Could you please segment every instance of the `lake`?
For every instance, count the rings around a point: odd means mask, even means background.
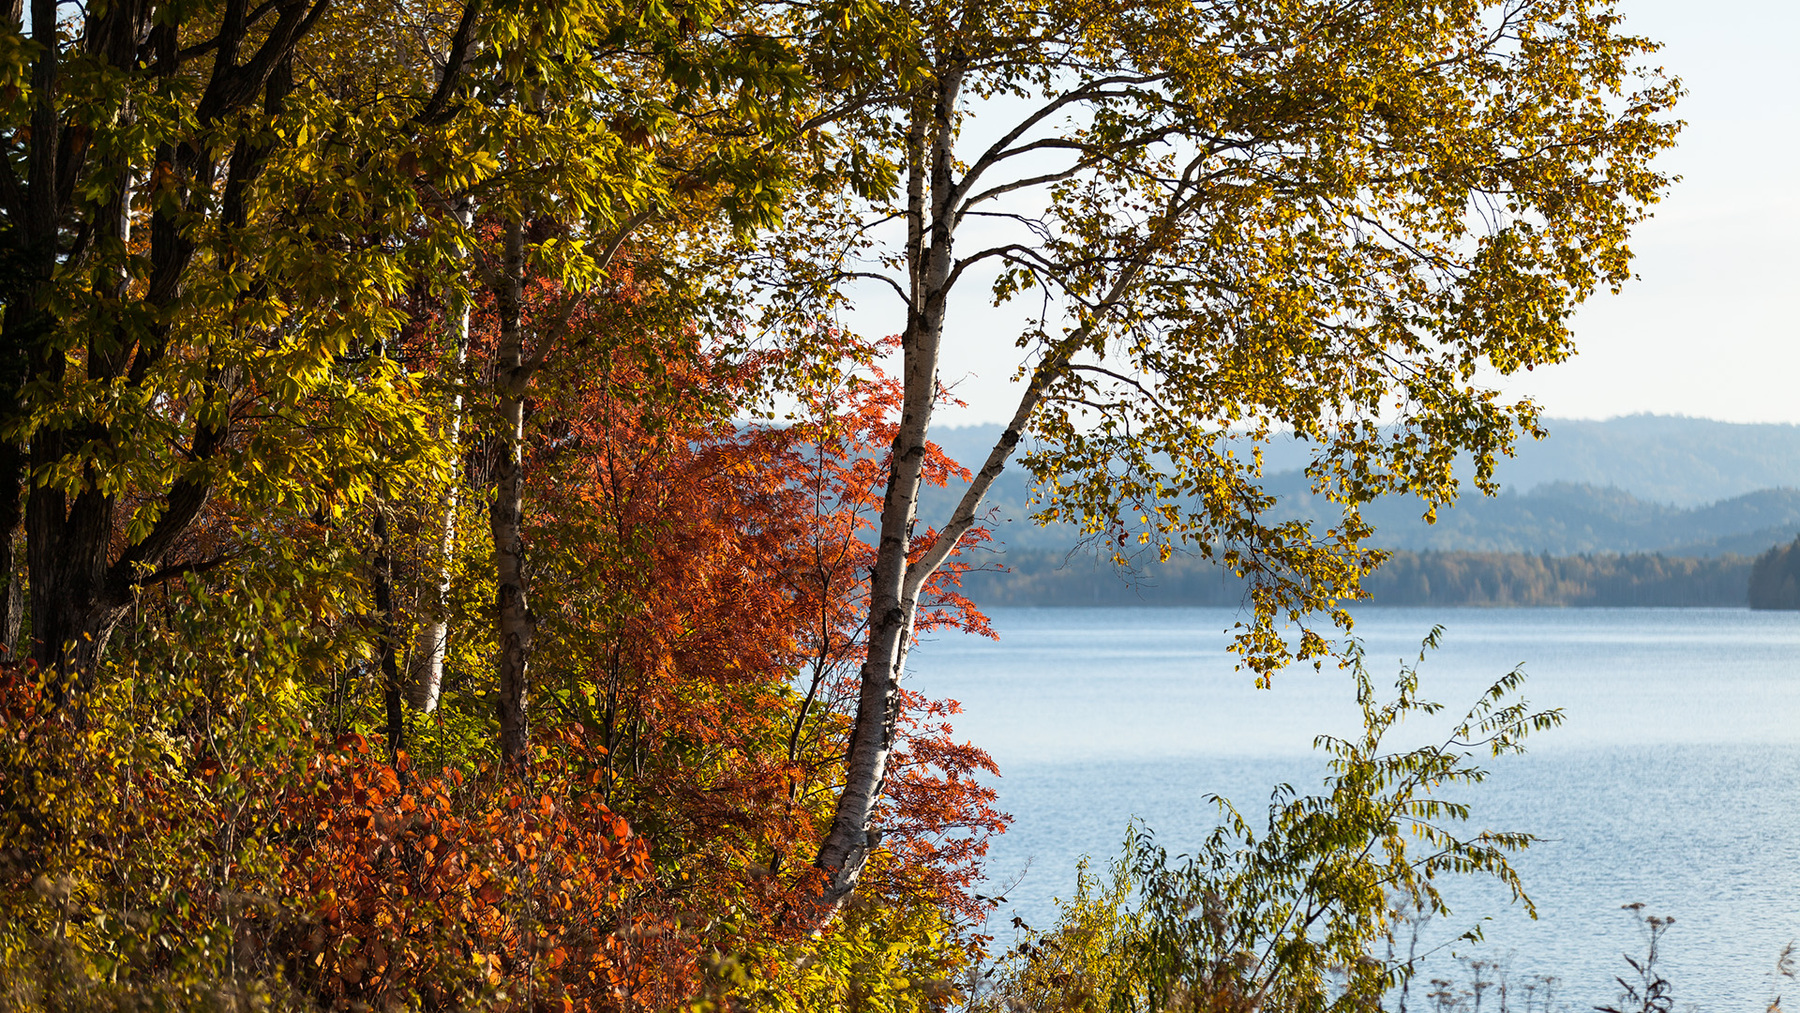
[[[1535,706],[1563,708],[1565,725],[1532,738],[1529,755],[1488,761],[1493,779],[1449,796],[1473,803],[1478,827],[1532,832],[1545,839],[1516,862],[1541,914],[1533,923],[1495,890],[1472,885],[1453,891],[1454,918],[1426,929],[1446,939],[1485,918],[1485,941],[1455,954],[1500,961],[1515,980],[1543,974],[1561,979],[1559,1004],[1582,1010],[1615,997],[1612,975],[1628,972],[1620,953],[1642,951],[1641,931],[1622,904],[1676,919],[1662,946],[1678,1009],[1762,1011],[1772,995],[1772,969],[1783,944],[1800,937],[1800,614],[1739,610],[1366,608],[1355,621],[1378,686],[1387,686],[1435,622],[1444,626],[1443,644],[1420,665],[1422,692],[1460,714],[1486,686],[1517,665],[1530,675],[1523,693]],[[1070,894],[1079,857],[1092,854],[1099,866],[1116,853],[1130,818],[1142,818],[1171,852],[1185,851],[1215,824],[1208,794],[1223,794],[1254,818],[1277,782],[1315,791],[1326,769],[1310,744],[1318,733],[1349,734],[1360,728],[1350,678],[1333,667],[1279,672],[1272,690],[1258,691],[1225,650],[1236,611],[1200,608],[998,608],[989,610],[1000,640],[934,634],[915,649],[910,666],[915,687],[962,702],[955,733],[987,749],[1000,765],[1000,806],[1016,820],[990,851],[989,879],[1015,913],[1040,927],[1054,920],[1054,896]],[[1459,969],[1446,952],[1426,976]],[[1788,1006],[1800,997],[1800,983],[1788,981]],[[1402,729],[1420,739],[1433,728]]]

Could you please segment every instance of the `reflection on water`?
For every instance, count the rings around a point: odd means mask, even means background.
[[[1466,888],[1455,894],[1459,930],[1490,914],[1484,953],[1522,972],[1559,974],[1575,1008],[1612,998],[1607,985],[1624,966],[1618,954],[1637,947],[1636,928],[1618,906],[1637,901],[1677,921],[1664,946],[1680,1009],[1762,1009],[1775,955],[1800,929],[1800,615],[1732,610],[1474,610],[1367,609],[1356,623],[1379,683],[1438,621],[1446,638],[1420,669],[1426,696],[1460,706],[1514,665],[1524,664],[1532,703],[1565,709],[1566,725],[1535,739],[1530,756],[1494,761],[1495,779],[1467,793],[1482,826],[1531,831],[1547,839],[1519,862],[1542,919],[1532,924],[1493,891]],[[1068,893],[1079,856],[1115,853],[1129,817],[1142,817],[1172,852],[1198,841],[1214,820],[1204,796],[1217,792],[1253,813],[1279,781],[1307,791],[1325,771],[1310,746],[1316,733],[1351,733],[1357,726],[1349,679],[1333,669],[1283,672],[1271,691],[1256,691],[1223,650],[1235,613],[1217,609],[996,609],[1000,642],[953,636],[922,645],[913,657],[916,685],[965,704],[955,731],[992,752],[1002,768],[1001,803],[1017,820],[993,851],[989,876],[1003,886],[1025,871],[1007,897],[1029,922],[1049,922],[1052,896]],[[1411,728],[1407,737],[1430,737],[1434,728]]]

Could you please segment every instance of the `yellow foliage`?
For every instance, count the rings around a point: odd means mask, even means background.
[[[946,1009],[962,998],[972,961],[963,937],[944,910],[934,904],[911,897],[856,897],[847,903],[841,915],[819,937],[780,953],[760,954],[753,975],[740,991],[747,1006],[772,1013],[815,1013],[828,1010],[849,1013],[930,1013]]]

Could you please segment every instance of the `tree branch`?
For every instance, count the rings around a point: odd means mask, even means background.
[[[963,190],[999,161],[1048,145],[1041,140],[1017,149],[1010,148],[1019,138],[1058,111],[1076,103],[1113,96],[1107,94],[1106,89],[1116,85],[1146,85],[1167,79],[1170,74],[1155,75],[1121,75],[1096,79],[1060,95],[1023,119],[971,163],[952,198],[953,202],[961,199]],[[1072,146],[1074,142],[1065,142],[1060,146]]]
[[[432,96],[423,109],[413,117],[413,123],[427,127],[442,125],[455,116],[458,110],[449,108],[450,98],[460,80],[472,43],[475,25],[486,0],[468,0],[463,9],[440,80]]]
[[[228,552],[210,559],[166,566],[134,580],[135,585],[140,588],[157,584],[192,573],[196,574],[208,572],[239,557],[242,552]]]

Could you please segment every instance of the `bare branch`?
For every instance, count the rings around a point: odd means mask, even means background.
[[[1147,85],[1168,79],[1167,73],[1155,75],[1119,75],[1096,79],[1064,93],[1040,107],[1018,123],[971,163],[952,200],[960,200],[964,189],[972,184],[989,168],[1001,161],[1039,148],[1044,142],[1034,142],[1017,149],[1011,147],[1022,136],[1062,109],[1082,102],[1127,95],[1128,92],[1109,93],[1107,89],[1117,85]]]

